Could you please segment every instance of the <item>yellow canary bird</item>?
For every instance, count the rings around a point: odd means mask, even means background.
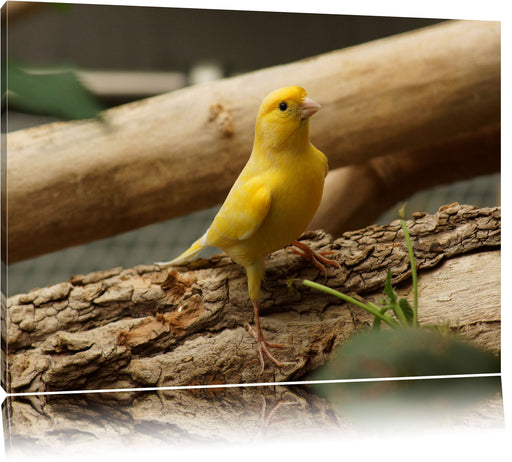
[[[265,340],[260,326],[259,307],[260,288],[264,275],[264,260],[267,255],[290,244],[301,250],[296,252],[309,259],[316,265],[325,270],[324,264],[339,266],[337,262],[324,257],[325,253],[315,252],[303,243],[296,241],[312,219],[321,201],[325,176],[328,170],[328,164],[325,155],[311,144],[309,137],[309,118],[322,107],[307,95],[305,90],[297,85],[274,90],[263,100],[257,115],[253,149],[250,157],[208,230],[181,255],[172,261],[158,264],[162,267],[185,263],[195,257],[200,251],[209,246],[219,247],[236,262],[246,268],[249,296],[254,308],[255,330],[249,325],[249,331],[256,341],[263,371],[265,355],[278,366],[283,366],[269,351],[268,347],[282,347],[283,345],[270,343]]]

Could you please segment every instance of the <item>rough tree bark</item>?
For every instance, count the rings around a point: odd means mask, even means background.
[[[256,112],[262,98],[273,89],[292,84],[301,84],[324,107],[311,125],[311,140],[328,156],[331,168],[364,163],[375,157],[408,151],[411,158],[420,149],[500,122],[500,22],[454,21],[321,55],[305,60],[185,89],[111,109],[103,114],[109,125],[88,121],[57,123],[11,133],[7,136],[8,160],[8,221],[9,245],[8,264],[48,252],[123,232],[221,203],[250,155]]]
[[[8,364],[5,386],[11,392],[34,392],[77,389],[119,388],[236,383],[275,382],[299,379],[325,361],[333,349],[354,332],[370,324],[372,318],[363,311],[324,294],[312,291],[297,283],[289,285],[287,280],[307,278],[323,282],[324,275],[284,248],[268,257],[262,300],[262,324],[269,341],[283,343],[287,347],[276,351],[276,356],[287,363],[280,369],[269,364],[261,375],[254,342],[244,327],[244,322],[252,322],[252,308],[248,299],[245,274],[242,268],[221,254],[209,260],[199,259],[181,267],[162,270],[155,266],[140,266],[124,270],[120,268],[73,277],[67,282],[10,297],[8,301],[8,336],[6,340]],[[416,214],[408,222],[420,275],[420,321],[448,322],[451,327],[460,328],[464,336],[493,351],[500,349],[500,282],[499,277],[500,209],[453,205],[442,207],[436,215]],[[381,291],[389,268],[397,285],[410,277],[408,256],[399,222],[395,221],[386,226],[375,226],[348,233],[335,240],[320,230],[303,236],[314,248],[333,251],[342,269],[329,269],[325,284],[346,293],[354,292],[370,297]]]

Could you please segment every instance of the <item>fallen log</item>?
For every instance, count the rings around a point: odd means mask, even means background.
[[[500,22],[454,21],[329,53],[301,61],[181,90],[118,107],[104,112],[105,125],[92,121],[76,121],[46,125],[8,134],[7,190],[8,220],[2,220],[2,232],[9,235],[8,264],[70,246],[87,242],[186,214],[221,203],[250,155],[256,112],[262,98],[273,89],[292,84],[302,85],[324,107],[311,125],[311,139],[328,157],[331,169],[366,162],[373,158],[409,150],[412,156],[419,148],[500,122]]]
[[[243,325],[252,321],[252,308],[249,302],[244,271],[224,255],[194,261],[184,266],[163,270],[151,265],[125,269],[121,268],[74,276],[67,282],[9,297],[7,313],[7,364],[4,385],[9,392],[38,392],[62,390],[274,382],[299,379],[325,362],[334,348],[356,331],[371,324],[371,316],[361,309],[346,305],[336,298],[310,290],[300,284],[287,284],[290,279],[309,279],[324,282],[324,274],[284,248],[268,257],[261,304],[262,326],[269,341],[286,344],[275,353],[278,359],[287,362],[281,369],[268,365],[262,375],[253,339]],[[444,322],[467,338],[494,352],[500,349],[500,209],[452,205],[441,208],[435,215],[415,214],[408,224],[420,273],[420,321]],[[325,284],[346,293],[354,293],[370,297],[382,291],[388,267],[401,290],[407,290],[406,281],[411,277],[408,255],[399,221],[383,226],[374,226],[348,233],[335,240],[321,230],[302,236],[314,248],[333,251],[342,269],[329,269]]]

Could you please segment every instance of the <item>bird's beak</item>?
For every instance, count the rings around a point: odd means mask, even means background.
[[[301,119],[306,119],[310,117],[318,111],[321,107],[322,106],[312,99],[308,97],[305,97],[303,101],[300,105]]]

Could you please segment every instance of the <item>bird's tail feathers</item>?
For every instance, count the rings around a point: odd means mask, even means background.
[[[160,262],[156,263],[159,267],[164,267],[182,264],[191,260],[197,255],[205,248],[209,245],[206,242],[206,234],[200,238],[193,243],[187,250],[177,257],[171,261],[167,262]]]

